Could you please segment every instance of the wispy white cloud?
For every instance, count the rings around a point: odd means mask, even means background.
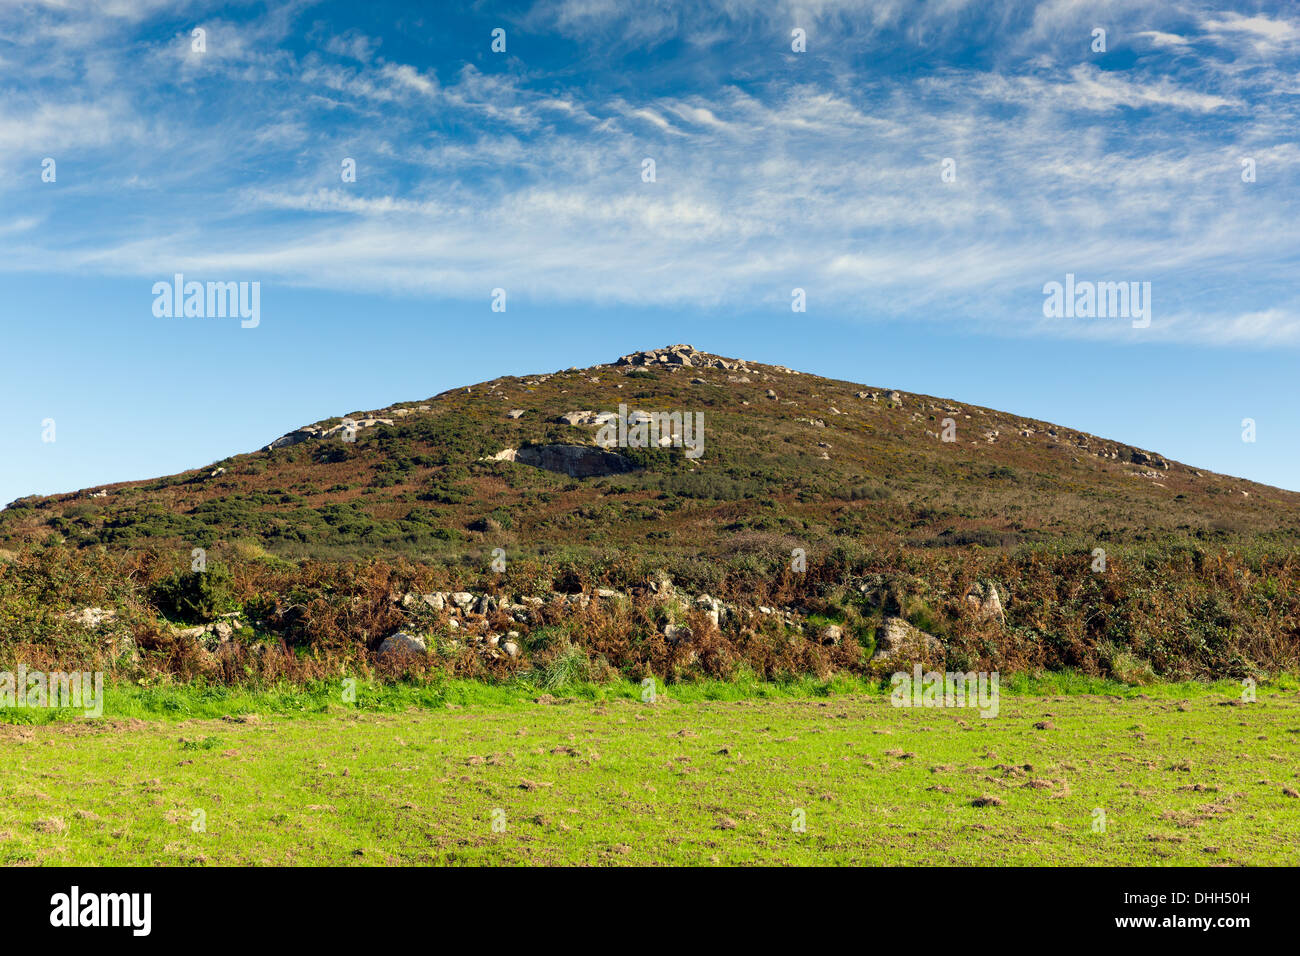
[[[178,8],[160,4],[140,16],[75,7],[96,45],[47,33],[0,49],[5,74],[26,89],[0,109],[1,196],[27,228],[0,231],[3,268],[84,271],[157,277],[175,272],[251,276],[305,285],[475,299],[502,285],[526,300],[781,308],[798,284],[816,305],[847,318],[908,316],[1036,335],[1130,337],[1123,323],[1064,326],[1042,320],[1041,285],[1066,273],[1153,282],[1159,291],[1151,337],[1230,344],[1300,342],[1300,304],[1291,289],[1300,232],[1294,27],[1280,16],[1058,1],[987,16],[983,5],[951,0],[914,4],[728,2],[684,15],[676,4],[626,6],[602,0],[539,4],[518,22],[572,37],[613,36],[649,41],[691,33],[699,47],[741,43],[735,75],[702,83],[694,66],[647,89],[536,70],[521,61],[404,62],[366,34],[317,24],[303,34],[290,12],[208,17],[210,56],[193,56]],[[1089,30],[1100,22],[1141,57],[1124,70],[1087,52]],[[885,70],[862,58],[897,56],[897,42],[946,51],[923,69]],[[1005,41],[990,55],[973,56],[961,29],[997,32]],[[53,83],[23,65],[58,61],[66,78],[91,70],[96,80]],[[807,24],[816,59],[788,54],[789,24]],[[59,184],[34,189],[40,156],[59,154]],[[74,193],[80,215],[51,215],[49,198]],[[48,2],[35,15],[66,29],[69,11]],[[342,158],[357,159],[358,182],[340,182]],[[1206,60],[1197,53],[1205,44],[1239,53]],[[656,159],[657,181],[641,181],[643,158]],[[1254,159],[1258,181],[1243,183],[1240,162]],[[955,182],[940,179],[944,159],[955,162]],[[166,28],[140,30],[156,14]]]

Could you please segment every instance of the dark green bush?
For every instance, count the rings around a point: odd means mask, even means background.
[[[210,622],[223,613],[236,609],[231,580],[229,572],[218,566],[202,572],[192,571],[176,572],[155,584],[152,590],[153,601],[160,611],[172,617],[189,622]]]

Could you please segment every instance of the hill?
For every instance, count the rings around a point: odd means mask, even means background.
[[[134,641],[157,644],[167,622],[212,619],[222,602],[250,622],[247,635],[334,655],[353,647],[367,660],[394,629],[417,622],[432,642],[452,617],[476,614],[491,662],[529,658],[527,637],[511,638],[515,654],[495,650],[511,625],[563,626],[580,638],[583,656],[622,670],[723,672],[740,664],[769,673],[865,668],[899,620],[936,636],[933,648],[962,665],[1052,667],[1186,677],[1294,666],[1300,629],[1296,599],[1300,495],[1187,466],[1159,454],[1068,428],[942,398],[835,380],[677,346],[626,355],[611,364],[492,381],[306,425],[255,450],[179,475],[15,502],[0,513],[0,541],[12,558],[0,567],[0,587],[20,581],[76,615],[83,604],[116,602],[139,611]],[[519,608],[524,597],[551,604],[603,590],[627,598],[629,605],[599,625],[513,609],[494,625],[488,608]],[[750,608],[779,611],[781,647],[738,649]],[[51,592],[52,564],[94,564],[95,595]],[[706,647],[673,648],[659,638],[678,625],[725,638],[713,661]],[[222,578],[184,577],[197,548],[233,580],[217,597],[204,597]],[[29,633],[62,634],[63,625],[19,611]],[[409,604],[426,592],[439,617],[412,622]],[[632,632],[608,648],[581,629],[614,629]],[[656,610],[672,587],[687,593],[681,613]],[[450,607],[454,590],[472,594],[474,607]],[[310,594],[324,602],[313,617],[290,609],[311,604]],[[642,630],[664,647],[634,649]],[[161,666],[174,670],[185,653],[171,652]]]
[[[204,546],[243,538],[285,555],[335,557],[381,552],[431,559],[485,546],[529,549],[625,546],[726,556],[774,542],[812,549],[846,538],[926,547],[1180,540],[1293,543],[1300,531],[1300,495],[1188,467],[1153,452],[1048,423],[939,398],[871,387],[703,353],[680,346],[625,357],[616,364],[479,383],[426,399],[317,421],[276,440],[266,448],[173,476],[14,502],[0,514],[0,541],[63,538],[73,545],[127,546],[164,541]],[[597,453],[594,439],[622,405],[628,413],[680,412],[703,418],[700,454],[685,447],[617,448]],[[521,464],[548,447],[554,460],[541,463],[567,474]]]

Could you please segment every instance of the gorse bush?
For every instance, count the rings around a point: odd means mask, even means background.
[[[189,622],[209,622],[236,608],[230,573],[224,567],[214,566],[205,571],[178,571],[153,586],[152,597],[159,609],[168,616]]]

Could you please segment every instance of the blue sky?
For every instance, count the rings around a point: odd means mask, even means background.
[[[1146,447],[1186,463],[1300,490],[1300,427],[1295,380],[1300,341],[1300,11],[1288,3],[818,2],[624,3],[596,0],[501,4],[173,3],[168,0],[20,0],[0,6],[0,347],[3,351],[0,500],[167,474],[255,448],[299,424],[503,375],[591,364],[682,340],[708,351],[1005,409]],[[181,272],[190,280],[261,283],[261,324],[245,330],[235,318],[156,318],[152,285]],[[1043,286],[1070,273],[1082,280],[1151,283],[1151,324],[1139,329],[1125,317],[1045,318]],[[792,288],[807,291],[807,313],[791,313]],[[507,290],[507,312],[490,311],[492,289]],[[1242,442],[1242,418],[1256,420],[1257,442]],[[806,53],[792,51],[792,29],[806,32]],[[343,159],[356,160],[356,182],[341,179]],[[505,30],[505,53],[490,50],[495,28]],[[56,442],[41,441],[46,418],[56,421]],[[55,160],[55,181],[42,181],[44,159]],[[655,181],[642,181],[644,159],[655,160]]]

